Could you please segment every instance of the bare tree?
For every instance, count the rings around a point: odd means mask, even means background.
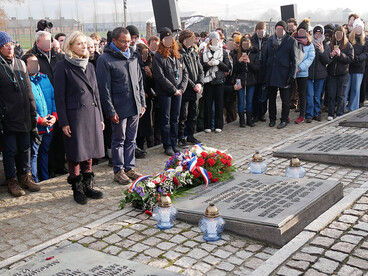
[[[23,3],[24,0],[5,0],[0,2],[3,2],[0,5],[0,28],[1,28],[5,27],[6,23],[5,20],[7,19],[7,15],[3,7],[3,4],[8,3],[6,2],[11,3]]]

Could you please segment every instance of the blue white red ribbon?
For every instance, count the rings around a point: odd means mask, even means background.
[[[131,192],[136,188],[138,183],[142,181],[147,179],[148,178],[152,176],[150,175],[145,175],[143,176],[142,176],[136,179],[132,184],[129,190],[129,193],[133,193]]]

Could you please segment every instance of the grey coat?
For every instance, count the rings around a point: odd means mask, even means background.
[[[73,65],[64,59],[56,64],[54,72],[54,80],[55,86],[54,90],[56,107],[59,121],[61,127],[69,125],[71,129],[71,138],[66,137],[63,133],[65,149],[67,160],[75,162],[85,161],[91,158],[100,158],[104,156],[104,149],[102,123],[103,119],[99,93],[97,85],[94,67],[91,63],[88,64],[85,73],[81,68]]]

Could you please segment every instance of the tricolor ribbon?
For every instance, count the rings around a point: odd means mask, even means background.
[[[142,181],[147,179],[148,178],[152,176],[150,175],[145,175],[143,176],[142,176],[136,179],[132,184],[129,190],[129,194],[130,192],[131,194],[134,189],[135,188],[136,188],[138,183]]]
[[[189,165],[189,171],[193,174],[196,169],[203,177],[205,181],[205,189],[208,186],[209,182],[209,177],[206,169],[203,168],[197,165],[197,158],[195,155],[191,160],[188,165]]]

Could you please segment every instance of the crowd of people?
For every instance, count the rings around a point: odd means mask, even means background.
[[[102,192],[94,188],[94,174],[92,166],[102,157],[108,157],[114,173],[114,181],[126,186],[143,175],[135,167],[135,158],[143,158],[147,153],[145,149],[162,143],[165,155],[171,156],[191,144],[202,143],[194,135],[198,131],[221,133],[225,124],[239,120],[239,127],[255,127],[257,122],[267,122],[266,115],[268,110],[269,127],[275,127],[277,119],[276,99],[279,92],[282,107],[278,129],[282,129],[290,123],[289,114],[292,108],[299,113],[296,124],[321,120],[321,111],[328,111],[328,121],[364,105],[367,89],[368,45],[363,22],[357,14],[350,14],[347,25],[337,26],[332,24],[311,26],[308,18],[298,24],[295,18],[277,22],[273,34],[267,34],[265,22],[259,22],[252,33],[241,34],[238,30],[226,39],[223,29],[219,28],[209,33],[204,32],[197,34],[187,29],[175,34],[168,28],[163,28],[158,35],[143,39],[135,26],[119,27],[107,33],[107,38],[101,38],[96,32],[88,37],[81,32],[75,31],[68,35],[60,32],[54,36],[46,30],[37,30],[33,48],[24,53],[8,33],[0,32],[0,127],[4,169],[9,193],[16,197],[25,195],[24,189],[35,192],[40,190],[39,182],[58,174],[69,173],[67,181],[71,184],[75,201],[80,204],[86,204],[89,198],[98,199],[103,197]]]

